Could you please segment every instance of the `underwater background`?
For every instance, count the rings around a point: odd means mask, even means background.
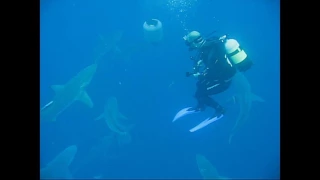
[[[52,85],[63,85],[83,69],[96,62],[100,62],[96,72],[86,90],[94,105],[93,108],[89,108],[83,103],[76,101],[61,113],[54,122],[40,122],[40,168],[44,168],[53,159],[67,147],[75,145],[78,149],[68,168],[73,178],[187,178],[203,179],[196,162],[196,155],[201,154],[215,167],[219,175],[232,179],[244,178],[279,179],[280,174],[280,0],[94,0],[40,0],[40,109],[52,100],[55,95]],[[206,112],[189,117],[176,123],[171,123],[174,116],[180,109],[197,104],[194,97],[196,79],[185,77],[185,72],[192,68],[191,55],[184,43],[182,37],[194,29],[206,35],[216,30],[218,34],[228,34],[238,40],[254,62],[254,66],[244,74],[250,83],[253,92],[263,98],[264,102],[253,102],[248,120],[235,135],[231,143],[227,141],[240,109],[232,104],[226,104],[227,112],[226,117],[194,133],[189,132],[190,127],[214,112],[208,107]],[[111,99],[116,100],[118,111],[125,116],[125,122],[131,126],[129,134],[123,140],[112,133],[104,121],[95,120],[104,110],[105,103]],[[148,44],[144,39],[142,23],[151,18],[159,19],[163,25],[163,41],[157,45]],[[232,96],[232,92],[220,93],[219,101],[223,102]]]

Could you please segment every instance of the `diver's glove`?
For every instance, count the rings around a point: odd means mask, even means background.
[[[220,37],[219,40],[219,41],[223,42],[227,39],[227,35],[224,35]]]
[[[190,77],[192,74],[193,77],[197,77],[201,75],[200,73],[194,73],[186,72],[185,76],[186,74],[186,77]]]

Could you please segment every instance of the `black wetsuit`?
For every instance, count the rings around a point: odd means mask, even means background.
[[[197,98],[198,104],[196,108],[195,106],[195,110],[204,110],[206,106],[213,107],[216,111],[216,115],[224,113],[224,108],[217,103],[214,99],[209,96],[214,95],[222,92],[229,88],[231,83],[231,79],[236,73],[236,68],[227,60],[223,42],[216,40],[207,40],[206,42],[199,51],[198,60],[201,59],[205,65],[207,69],[203,73],[202,75],[198,76],[197,89],[195,95],[196,100]]]

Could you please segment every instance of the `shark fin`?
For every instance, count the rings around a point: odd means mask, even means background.
[[[120,118],[125,120],[129,119],[127,117],[119,112],[118,114],[118,118]]]
[[[59,93],[60,92],[64,89],[64,85],[52,85],[51,88],[56,92],[54,93]]]
[[[93,107],[93,103],[90,97],[87,93],[86,91],[83,91],[79,97],[76,99],[82,102],[91,108]]]
[[[104,116],[104,114],[102,114],[96,118],[95,117],[95,121],[102,119]]]
[[[252,93],[251,94],[252,101],[265,102],[265,100],[260,97],[259,96]]]

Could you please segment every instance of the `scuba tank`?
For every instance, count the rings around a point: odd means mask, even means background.
[[[232,64],[236,66],[239,71],[242,72],[248,70],[253,64],[251,60],[252,59],[249,59],[246,53],[241,47],[238,41],[234,39],[227,39],[227,37],[224,43],[225,50],[228,58],[231,62]]]
[[[250,69],[253,64],[252,60],[250,59],[246,53],[242,48],[239,43],[236,39],[229,39],[228,37],[229,35],[227,34],[219,38],[215,37],[212,37],[210,38],[211,35],[217,32],[218,31],[213,31],[207,35],[206,39],[213,41],[220,41],[224,43],[224,46],[227,57],[231,62],[234,66],[235,65],[240,72],[243,72],[249,69]]]

